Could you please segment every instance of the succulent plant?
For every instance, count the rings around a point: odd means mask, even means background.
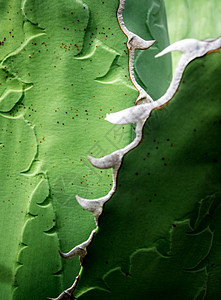
[[[59,299],[161,299],[219,299],[221,274],[220,259],[220,144],[219,140],[220,110],[219,78],[220,74],[220,39],[204,41],[189,39],[169,45],[166,16],[163,1],[135,0],[117,1],[68,0],[62,1],[32,0],[0,2],[1,25],[0,110],[1,127],[0,144],[1,178],[1,223],[0,298],[6,300],[45,299],[50,296]],[[171,58],[169,53],[180,49],[183,53],[171,82]]]

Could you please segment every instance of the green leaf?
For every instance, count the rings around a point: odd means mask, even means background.
[[[188,298],[199,299],[211,299],[220,294],[220,277],[221,272],[219,255],[220,241],[219,237],[220,227],[220,168],[220,111],[221,100],[219,90],[220,67],[221,63],[220,51],[197,59],[190,64],[185,72],[180,86],[173,100],[161,109],[153,111],[144,128],[142,143],[135,149],[127,154],[124,159],[118,177],[117,190],[113,197],[105,204],[104,211],[99,221],[99,230],[92,243],[88,248],[88,255],[84,262],[84,268],[76,293],[77,299],[118,299],[123,297],[127,299],[156,299],[160,298],[169,299],[184,299]],[[212,220],[205,219],[212,214]]]
[[[58,248],[65,252],[86,239],[95,225],[92,215],[82,209],[75,199],[75,195],[94,197],[106,194],[111,186],[111,170],[96,171],[87,160],[87,155],[101,156],[128,144],[132,138],[132,129],[130,125],[117,127],[103,121],[107,112],[116,111],[131,106],[138,93],[130,81],[128,70],[128,55],[126,45],[126,39],[119,26],[116,16],[118,1],[83,1],[77,0],[67,1],[13,0],[0,2],[1,24],[1,56],[0,73],[1,101],[0,105],[2,130],[1,135],[1,208],[0,212],[2,237],[0,248],[1,256],[0,295],[3,300],[18,299],[44,299],[51,296],[55,296],[72,283],[80,268],[78,257],[69,262],[60,258]],[[5,94],[9,90],[17,91]]]
[[[139,0],[139,2],[132,0],[127,0],[126,3],[123,15],[124,21],[127,28],[141,37],[146,40],[156,40],[155,44],[149,49],[145,51],[137,50],[135,55],[135,77],[137,81],[150,95],[153,99],[157,99],[163,95],[168,88],[171,78],[171,58],[170,54],[167,55],[158,60],[154,59],[154,56],[168,46],[169,42],[165,9],[163,1],[157,0]]]
[[[193,263],[198,263],[199,253],[204,254],[208,254],[208,250],[211,244],[212,234],[208,229],[196,236],[189,234],[190,228],[187,221],[179,222],[172,230],[171,235],[171,244],[170,255],[164,256],[156,248],[142,249],[135,251],[130,257],[130,266],[128,272],[123,273],[120,267],[114,269],[104,275],[103,279],[107,287],[107,292],[93,289],[78,299],[120,299],[123,295],[128,299],[144,299],[147,297],[154,299],[158,299],[162,298],[169,299],[181,299],[192,298],[199,290],[201,286],[205,284],[206,272],[205,268],[195,272],[190,271],[185,268],[195,265]],[[187,247],[190,254],[187,260],[183,252]],[[182,277],[182,285],[179,278]]]
[[[205,0],[201,0],[200,3],[196,1],[186,0],[176,0],[172,1],[168,0],[164,0],[165,4],[168,23],[169,35],[171,44],[179,40],[187,38],[193,38],[203,40],[220,36],[220,32],[221,26],[220,20],[221,8],[218,0],[213,0],[209,1]],[[179,53],[172,53],[173,63],[174,70],[179,59]]]
[[[16,118],[5,117],[0,115],[1,122],[0,141],[1,181],[0,197],[1,199],[1,208],[0,212],[1,220],[1,239],[0,250],[1,254],[0,265],[1,299],[11,299],[11,293],[19,248],[22,247],[20,239],[20,233],[24,225],[26,212],[26,207],[28,206],[33,188],[37,183],[37,179],[35,178],[30,179],[22,175],[21,171],[28,168],[36,154],[36,150],[37,146],[35,137],[34,130],[22,117]]]

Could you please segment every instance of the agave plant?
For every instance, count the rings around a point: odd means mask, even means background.
[[[54,1],[44,0],[11,0],[0,3],[1,25],[0,111],[1,127],[0,145],[1,167],[1,225],[0,298],[6,300],[45,299],[50,296],[59,299],[177,299],[219,299],[221,295],[220,222],[220,97],[219,88],[221,39],[213,39],[219,36],[215,7],[216,1],[205,4],[202,9],[215,12],[209,19],[212,31],[201,20],[202,27],[208,30],[202,33],[197,22],[189,28],[176,11],[190,8],[190,20],[194,19],[195,4],[189,1],[179,3],[179,9],[174,10],[177,4],[165,0],[171,40],[169,44],[165,7],[163,1],[135,0],[108,1],[76,0]],[[174,72],[173,77],[170,51],[180,50],[183,55],[173,57]],[[174,21],[178,25],[174,32]]]

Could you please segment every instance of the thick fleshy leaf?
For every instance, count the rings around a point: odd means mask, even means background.
[[[164,0],[165,4],[168,24],[170,43],[173,43],[179,40],[189,38],[193,38],[201,40],[209,39],[215,37],[219,37],[221,30],[221,24],[220,20],[221,8],[219,0],[201,0],[199,5],[199,1],[186,0]],[[173,62],[173,68],[175,69],[177,63],[180,55],[177,51],[172,54]]]
[[[0,1],[1,28],[0,39],[0,106],[2,131],[0,140],[1,162],[1,228],[0,297],[5,300],[38,299],[55,296],[72,283],[80,268],[79,259],[75,258],[71,261],[65,261],[59,256],[58,249],[67,252],[74,246],[87,240],[95,224],[92,215],[81,208],[74,195],[91,198],[104,196],[110,189],[112,184],[111,170],[96,170],[87,159],[88,155],[99,157],[126,145],[132,140],[133,132],[131,125],[116,126],[103,121],[106,114],[126,108],[134,103],[138,93],[130,81],[128,69],[128,52],[126,46],[127,39],[120,28],[116,16],[116,12],[119,4],[118,0],[107,1],[77,0],[70,1],[28,0]],[[167,36],[157,34],[153,37],[163,41],[160,51],[168,44]],[[170,73],[170,58],[164,60],[166,65],[160,69]],[[152,81],[150,88],[156,91],[156,85]],[[146,49],[142,55],[143,59],[149,55]],[[150,6],[149,1],[144,1],[143,5]],[[159,15],[164,15],[163,8]],[[140,14],[138,8],[135,15]],[[138,35],[140,29],[135,28]]]
[[[221,166],[219,157],[221,149],[220,137],[221,99],[219,89],[219,79],[221,75],[221,65],[220,52],[207,55],[194,61],[187,67],[180,86],[175,96],[168,105],[159,110],[153,111],[144,128],[142,143],[135,149],[127,154],[124,159],[118,177],[117,190],[113,197],[105,204],[104,211],[99,220],[99,230],[92,243],[88,248],[88,255],[84,262],[84,269],[75,295],[79,299],[119,299],[123,297],[127,299],[156,299],[160,298],[169,299],[203,299],[212,299],[220,294],[220,283],[221,271],[219,255],[220,241],[220,194],[221,190],[220,181]]]
[[[0,294],[6,300],[12,298],[12,285],[14,299],[42,299],[48,296],[56,296],[65,287],[72,283],[73,277],[78,274],[80,267],[78,258],[67,262],[61,259],[57,250],[66,251],[86,239],[95,225],[92,215],[84,211],[75,200],[75,194],[95,196],[107,193],[111,184],[111,171],[96,171],[87,159],[87,155],[99,156],[115,150],[117,145],[125,145],[131,141],[132,133],[131,126],[124,126],[116,131],[112,125],[102,121],[105,113],[125,108],[133,103],[137,93],[130,81],[128,71],[128,57],[125,44],[126,38],[120,28],[116,18],[118,0],[108,3],[85,1],[37,1],[18,1],[1,2],[1,26],[3,35],[1,39],[1,99],[0,103],[2,132],[1,151],[7,155],[1,166],[2,196],[4,201],[1,211],[2,226],[1,231],[5,232],[1,241],[1,270],[9,274],[6,283],[1,283]],[[21,142],[19,156],[14,154],[19,140]],[[5,138],[10,139],[10,146],[6,143]],[[14,206],[4,204],[10,200]],[[5,260],[6,252],[11,253]],[[14,187],[20,185],[14,192]],[[14,173],[10,175],[11,168]]]
[[[18,118],[11,118],[0,115],[1,124],[0,139],[1,185],[0,193],[1,199],[1,208],[0,212],[1,220],[1,237],[0,250],[1,254],[0,263],[0,279],[1,285],[0,294],[2,299],[11,299],[11,293],[14,277],[14,271],[19,249],[25,245],[20,245],[21,233],[25,222],[27,209],[33,188],[37,183],[38,179],[34,178],[30,180],[22,175],[21,172],[29,167],[35,157],[37,149],[36,136],[35,138],[34,130],[22,117]]]
[[[170,54],[157,60],[153,57],[165,48],[169,43],[167,25],[167,21],[165,11],[164,2],[157,0],[139,0],[139,2],[132,0],[126,0],[125,9],[123,15],[125,24],[127,28],[146,40],[156,40],[155,44],[147,51],[136,51],[134,66],[135,68],[135,77],[137,81],[150,95],[153,99],[157,99],[164,94],[169,85],[171,78],[171,59]]]

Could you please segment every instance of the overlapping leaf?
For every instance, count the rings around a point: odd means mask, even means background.
[[[188,298],[199,299],[215,299],[220,293],[220,277],[221,271],[218,250],[220,246],[219,238],[221,229],[219,224],[220,200],[220,124],[220,110],[221,100],[219,90],[219,79],[221,70],[220,51],[203,57],[196,60],[187,68],[178,91],[172,101],[161,111],[153,111],[144,128],[143,141],[136,149],[126,155],[119,173],[117,191],[110,201],[105,206],[104,212],[99,221],[99,231],[90,247],[84,263],[84,270],[76,294],[77,299],[119,299],[123,296],[127,299],[160,299],[184,299]]]
[[[101,156],[131,142],[132,131],[130,126],[117,127],[103,122],[104,114],[131,106],[136,98],[137,92],[131,84],[128,72],[128,54],[126,48],[126,39],[119,27],[116,17],[118,1],[53,1],[25,0],[0,1],[1,25],[1,67],[0,71],[1,85],[0,105],[2,134],[1,141],[1,179],[2,183],[1,194],[2,203],[1,208],[1,279],[0,296],[5,299],[42,299],[48,296],[55,296],[65,287],[71,284],[80,267],[78,258],[67,262],[59,258],[58,248],[65,252],[87,238],[94,225],[93,216],[82,210],[73,197],[77,194],[89,197],[104,195],[111,187],[111,171],[96,171],[87,160],[87,155]]]

